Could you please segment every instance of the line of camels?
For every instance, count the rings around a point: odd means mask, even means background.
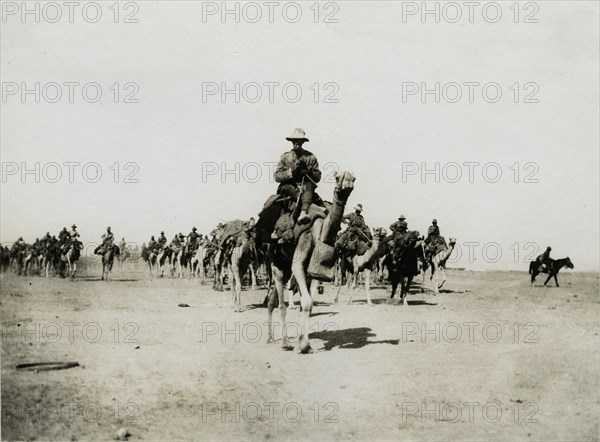
[[[274,342],[273,325],[273,311],[278,307],[283,325],[282,347],[289,349],[289,341],[286,331],[286,306],[284,298],[284,288],[293,282],[299,293],[302,312],[301,331],[299,346],[301,354],[311,351],[307,330],[315,296],[322,281],[331,281],[333,276],[340,274],[339,265],[340,259],[332,249],[341,226],[345,206],[354,187],[355,177],[351,172],[338,172],[335,178],[336,182],[331,203],[327,203],[327,210],[320,212],[322,216],[314,216],[311,224],[298,234],[295,242],[279,245],[263,239],[257,230],[252,236],[242,229],[231,240],[228,254],[223,247],[210,252],[209,246],[204,242],[186,261],[184,247],[175,252],[167,249],[157,252],[146,249],[141,253],[149,267],[150,273],[161,277],[168,257],[172,273],[182,277],[184,266],[189,266],[191,276],[200,276],[206,269],[205,265],[208,260],[214,269],[214,289],[223,290],[223,278],[227,273],[233,297],[233,305],[236,312],[242,311],[241,295],[243,278],[250,271],[252,283],[256,286],[256,275],[257,263],[264,263],[269,287],[273,283],[274,289],[269,289],[266,300],[268,309],[268,342]],[[414,277],[418,259],[424,262],[422,239],[417,232],[407,232],[407,246],[402,249],[402,257],[385,251],[392,248],[381,246],[387,232],[382,228],[375,228],[370,248],[364,254],[352,256],[344,267],[349,271],[352,290],[348,302],[351,303],[360,272],[363,274],[368,305],[373,305],[370,289],[371,274],[387,260],[387,268],[392,288],[391,299],[395,298],[399,287],[398,303],[406,306],[406,297]],[[447,248],[431,258],[431,277],[434,281],[434,293],[438,293],[446,280],[445,267],[457,241],[451,237]],[[334,301],[338,301],[339,290]],[[290,298],[290,306],[295,305]]]

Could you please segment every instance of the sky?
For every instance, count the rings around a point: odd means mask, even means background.
[[[421,16],[421,2],[276,2],[271,20],[265,2],[237,3],[240,13],[221,16],[222,2],[146,1],[111,8],[112,2],[98,2],[102,14],[94,24],[96,10],[82,1],[69,19],[67,6],[58,11],[40,2],[38,24],[34,13],[23,16],[20,2],[3,2],[1,30],[1,159],[2,163],[0,241],[11,242],[21,235],[27,242],[75,223],[84,242],[97,242],[108,225],[118,237],[139,244],[164,230],[169,238],[194,227],[207,234],[218,222],[255,216],[276,188],[271,169],[291,144],[284,138],[299,126],[311,141],[304,146],[318,157],[324,177],[316,192],[331,200],[336,169],[352,171],[357,179],[346,211],[361,202],[365,219],[371,227],[387,227],[403,213],[410,227],[425,234],[432,218],[437,218],[443,237],[456,237],[458,246],[450,265],[472,269],[527,270],[527,262],[551,245],[553,258],[569,256],[578,270],[599,270],[599,3],[588,1],[520,3],[516,11],[512,2],[500,2],[500,19],[493,8],[470,10],[459,1],[455,10],[435,1],[427,5],[440,13]]]

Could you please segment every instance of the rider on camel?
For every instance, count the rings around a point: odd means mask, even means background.
[[[113,246],[114,242],[114,236],[112,232],[111,231],[111,226],[107,227],[106,232],[102,235],[101,240],[102,238],[102,244],[95,249],[94,253],[100,255],[102,255],[108,251]]]
[[[160,234],[159,239],[158,237],[157,243],[159,251],[159,253],[164,250],[166,246],[168,241],[164,233],[164,231],[161,231]]]
[[[390,229],[392,232],[392,234],[398,230],[400,223],[405,222],[406,218],[404,215],[400,215],[400,216],[397,221],[390,225]]]
[[[308,209],[313,200],[314,193],[318,183],[321,179],[321,173],[317,158],[310,152],[303,148],[303,143],[310,141],[306,138],[304,129],[297,128],[290,137],[285,138],[292,143],[293,147],[290,151],[284,153],[281,157],[274,173],[274,178],[276,182],[280,183],[277,194],[288,194],[296,189],[301,191],[300,201],[301,205],[301,211],[297,223],[302,224],[309,223]]]
[[[342,223],[348,224],[348,228],[344,232],[340,234],[335,244],[336,248],[340,248],[345,246],[350,250],[355,250],[356,248],[357,242],[367,242],[372,239],[372,235],[361,213],[363,210],[362,204],[358,204],[354,207],[355,212],[344,215]],[[356,238],[349,243],[348,241],[353,236]]]

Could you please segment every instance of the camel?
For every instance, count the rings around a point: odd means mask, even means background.
[[[241,312],[241,291],[242,279],[248,270],[252,268],[252,263],[256,261],[256,251],[255,246],[249,233],[243,232],[230,239],[235,243],[230,256],[226,258],[226,265],[228,269],[229,277],[229,282],[233,296],[234,312]],[[253,271],[253,287],[256,283],[255,276]]]
[[[169,247],[165,247],[160,249],[157,257],[157,277],[164,277],[164,267],[168,258],[169,266],[171,262],[172,251]]]
[[[561,268],[565,266],[573,270],[574,266],[569,257],[556,260],[550,259],[550,265],[541,269],[540,272],[540,264],[538,260],[530,262],[529,272],[531,276],[531,286],[533,287],[536,276],[541,273],[547,273],[548,277],[544,283],[544,287],[548,283],[551,278],[554,278],[556,287],[560,287],[557,280],[557,275]]]
[[[119,247],[115,244],[114,244],[106,250],[102,255],[102,275],[101,280],[105,280],[105,274],[106,276],[106,281],[110,280],[112,268],[115,256],[118,257],[120,252]]]
[[[66,253],[61,256],[61,262],[64,263],[72,280],[73,280],[77,268],[76,264],[80,256],[80,247],[79,242],[75,242],[70,245]]]
[[[400,285],[400,305],[406,305],[406,298],[413,280],[414,276],[418,274],[418,260],[423,258],[422,254],[423,250],[419,232],[415,231],[409,231],[400,238],[398,245],[393,239],[387,243],[387,254],[385,262],[387,267],[392,288],[390,299],[394,299],[399,283]]]
[[[378,263],[378,252],[382,237],[385,238],[387,232],[382,228],[373,229],[373,239],[370,248],[362,255],[355,254],[352,258],[352,287],[347,304],[351,304],[355,289],[356,289],[358,278],[360,273],[363,272],[364,283],[367,296],[367,305],[372,306],[373,304],[371,299],[370,284],[371,272],[375,270]],[[333,303],[337,303],[341,287],[338,290]]]
[[[345,205],[354,187],[355,176],[349,172],[340,172],[335,175],[336,183],[333,198],[333,203],[325,218],[315,217],[311,226],[300,234],[295,245],[279,245],[274,247],[272,261],[273,276],[276,288],[269,296],[268,309],[268,337],[267,342],[274,342],[272,316],[277,298],[283,327],[283,349],[289,349],[286,326],[286,307],[284,301],[284,285],[293,274],[300,291],[303,320],[301,324],[301,333],[299,343],[300,353],[307,353],[312,350],[308,336],[308,324],[313,304],[312,296],[316,295],[319,281],[308,274],[309,264],[315,250],[320,250],[326,254],[328,245],[332,250],[337,233],[340,228]],[[315,259],[321,263],[323,257],[315,254]],[[334,265],[334,259],[330,266]]]
[[[150,276],[152,276],[152,272],[153,268],[156,264],[157,267],[157,254],[153,252],[155,251],[149,249],[145,244],[142,244],[141,253],[142,259],[148,264]]]
[[[444,284],[446,280],[446,272],[445,274],[447,260],[448,260],[455,246],[456,242],[456,238],[449,238],[449,242],[448,247],[444,250],[439,251],[436,255],[433,256],[431,260],[431,275],[430,280],[433,280],[434,285],[434,295],[439,294],[439,289],[441,289]],[[436,277],[436,280],[433,279],[436,272],[440,275]]]
[[[207,255],[207,245],[204,240],[200,242],[197,248],[193,253],[190,259],[190,277],[197,278],[201,276],[204,280],[207,276],[206,267],[204,266],[204,262]]]

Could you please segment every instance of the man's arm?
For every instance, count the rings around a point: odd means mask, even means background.
[[[274,174],[274,178],[276,182],[281,183],[291,180],[293,177],[293,171],[289,165],[285,153],[280,158],[279,162],[275,170]]]
[[[316,183],[318,183],[321,179],[321,170],[320,172],[318,161],[314,155],[310,155],[306,162],[306,171],[307,169],[306,175]]]

